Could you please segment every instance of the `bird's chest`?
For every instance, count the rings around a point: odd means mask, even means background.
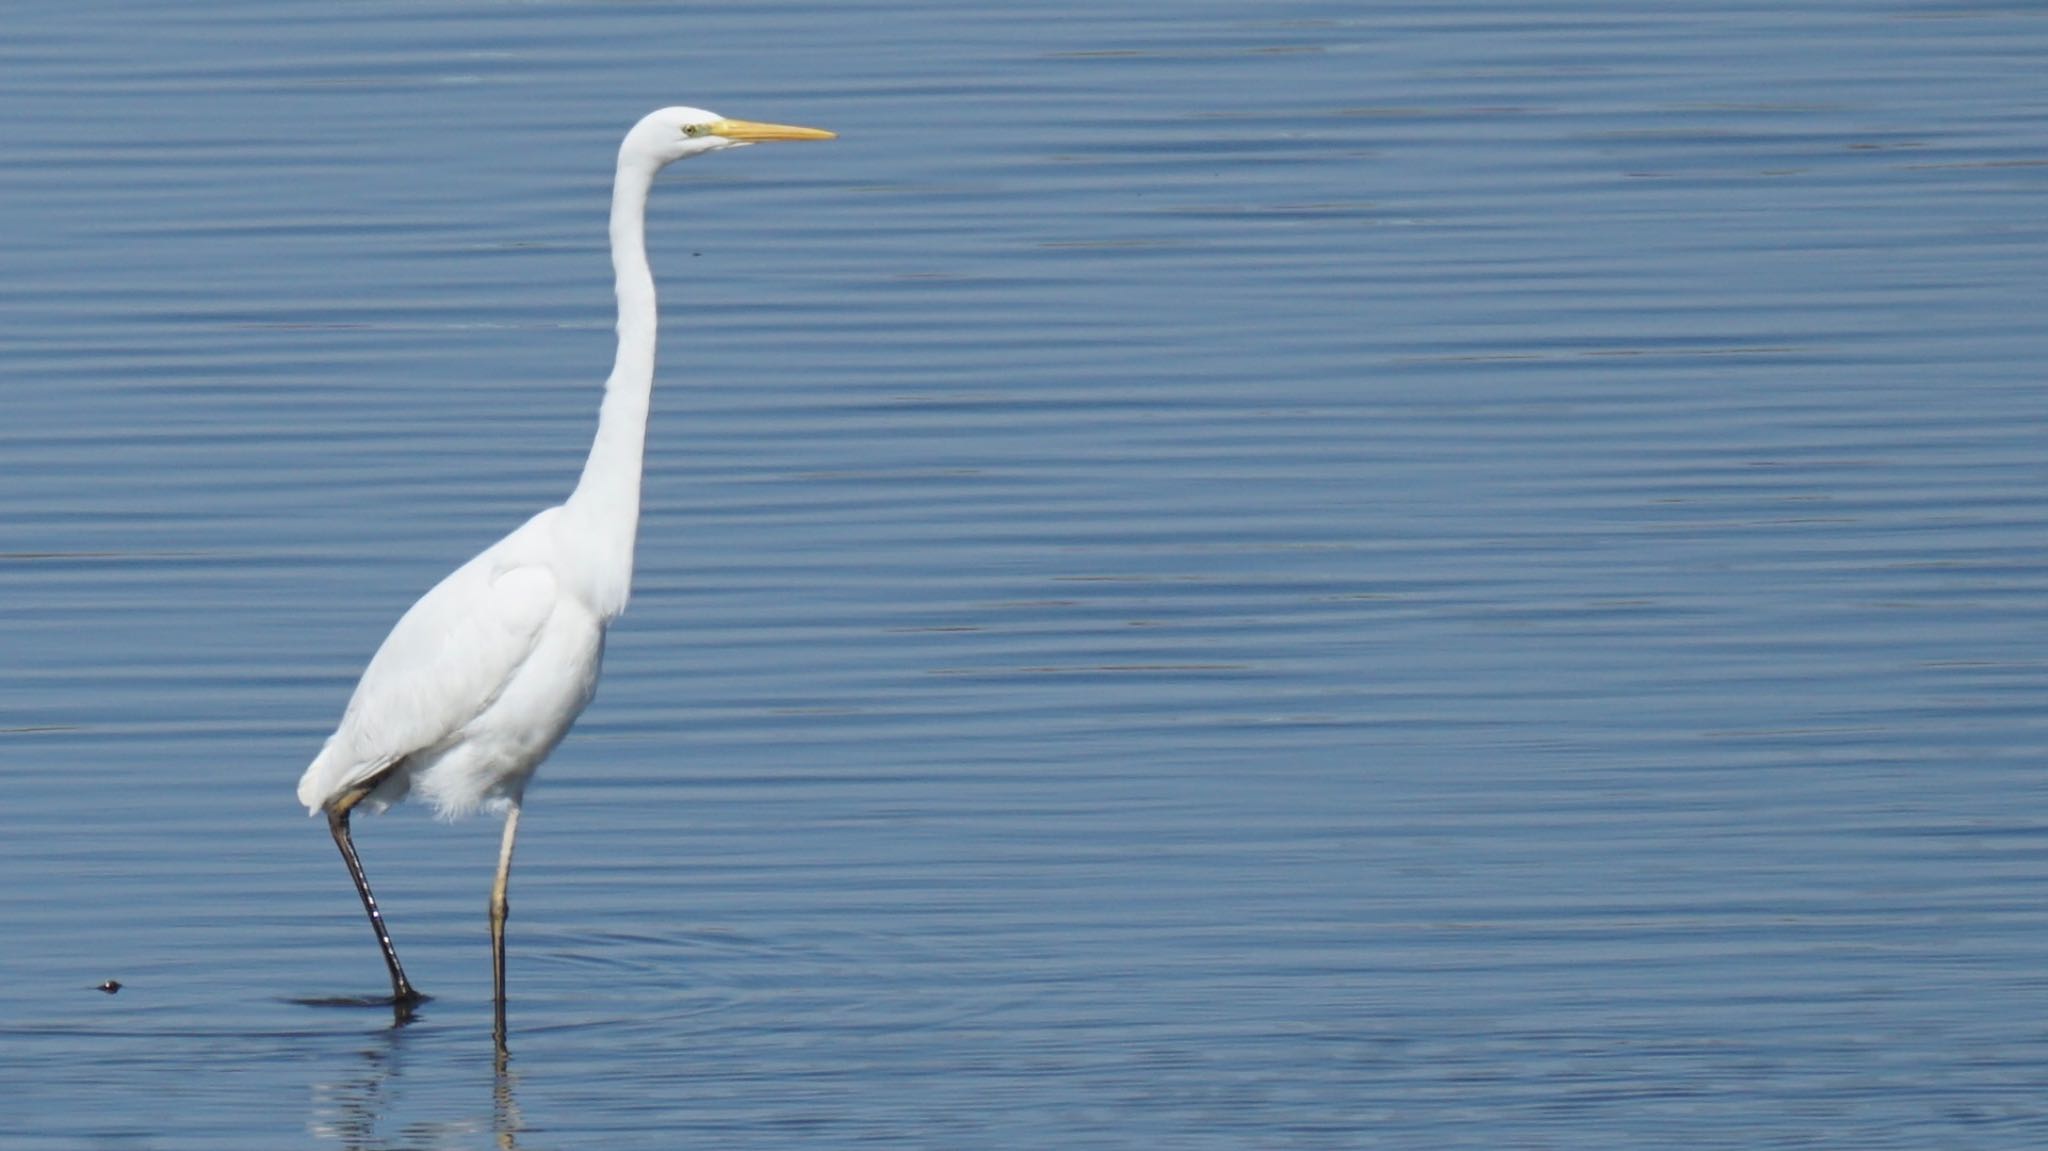
[[[502,690],[460,733],[471,754],[506,769],[519,769],[535,765],[553,749],[594,696],[600,672],[604,643],[604,626],[597,617],[573,604],[563,604],[551,615],[531,655],[509,677]]]

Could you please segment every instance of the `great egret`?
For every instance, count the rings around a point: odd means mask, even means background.
[[[447,818],[484,808],[505,816],[502,843],[489,903],[494,989],[494,1039],[503,1053],[506,1025],[504,929],[508,878],[525,786],[591,699],[598,682],[606,628],[626,608],[631,582],[658,322],[656,292],[644,244],[645,205],[655,175],[674,161],[758,142],[833,139],[831,131],[728,119],[694,107],[670,107],[646,116],[627,133],[619,152],[609,221],[618,308],[616,359],[605,389],[594,441],[578,484],[564,504],[548,508],[447,576],[406,611],[369,662],[335,731],[302,776],[296,792],[311,814],[324,814],[373,927],[392,981],[392,1004],[401,1020],[425,997],[407,979],[352,842],[348,820],[359,804],[378,812],[416,792]]]

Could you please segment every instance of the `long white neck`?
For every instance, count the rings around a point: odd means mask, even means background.
[[[587,579],[592,608],[606,619],[615,618],[625,607],[630,590],[641,495],[644,448],[656,354],[658,315],[656,292],[644,241],[645,206],[658,165],[622,155],[616,175],[610,221],[610,239],[618,308],[616,359],[606,386],[594,442],[576,488],[565,504],[565,527],[573,533],[579,573]]]

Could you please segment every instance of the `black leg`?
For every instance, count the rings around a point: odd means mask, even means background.
[[[375,933],[391,978],[393,989],[393,1006],[401,1021],[410,1016],[412,1007],[428,998],[412,987],[403,970],[380,911],[352,842],[349,826],[350,810],[366,796],[368,791],[357,791],[345,796],[328,806],[327,813],[331,833],[345,861]]]

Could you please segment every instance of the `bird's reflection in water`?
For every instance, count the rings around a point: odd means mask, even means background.
[[[509,1068],[507,1055],[501,1048],[496,1059],[493,1094],[494,1100],[493,1120],[497,1146],[503,1151],[516,1151],[521,1124],[516,1095],[517,1074]]]
[[[489,1117],[478,1113],[472,1118],[424,1118],[409,1122],[398,1118],[407,1108],[406,1079],[409,1065],[414,1063],[404,1019],[376,1035],[357,1054],[359,1062],[351,1072],[337,1079],[314,1083],[310,1089],[308,1129],[318,1142],[352,1151],[421,1151],[436,1148],[474,1149],[485,1130],[502,1151],[518,1151],[522,1123],[517,1098],[518,1077],[502,1050],[493,1062]]]

